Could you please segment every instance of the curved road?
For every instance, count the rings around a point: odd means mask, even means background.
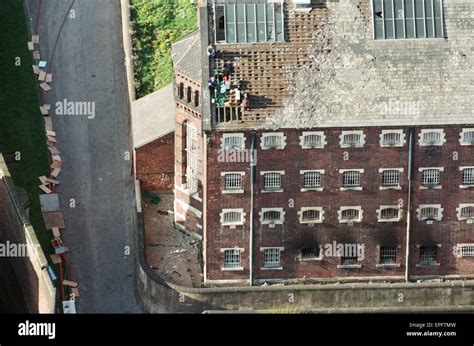
[[[71,251],[70,257],[75,280],[79,283],[81,296],[78,300],[77,309],[78,313],[136,313],[140,311],[135,301],[133,227],[134,193],[131,160],[126,160],[126,152],[132,153],[130,112],[125,71],[119,0],[25,0],[32,30],[40,35],[41,57],[53,63],[47,69],[53,73],[53,90],[42,94],[46,102],[52,104],[53,114],[57,101],[88,102],[95,107],[95,118],[90,114],[52,115],[53,127],[57,134],[57,146],[61,153],[63,164],[60,180],[60,203],[66,226],[62,238]],[[72,198],[75,202],[75,208],[69,207]],[[126,255],[126,247],[130,247],[131,255]]]

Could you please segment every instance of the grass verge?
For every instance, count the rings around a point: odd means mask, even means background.
[[[22,0],[5,0],[0,7],[0,21],[2,28],[0,35],[1,48],[0,53],[0,81],[3,86],[0,96],[0,151],[4,154],[20,153],[20,162],[8,166],[15,184],[25,190],[31,203],[29,218],[36,231],[38,239],[46,253],[52,253],[51,239],[52,235],[45,228],[40,208],[39,197],[40,191],[38,187],[39,183],[38,177],[42,175],[49,175],[49,166],[48,153],[42,118],[39,108],[40,103],[35,75],[32,69],[32,57],[27,47],[29,37],[23,4]]]

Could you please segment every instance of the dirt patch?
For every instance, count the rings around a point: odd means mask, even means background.
[[[201,242],[180,230],[174,228],[173,204],[174,194],[160,194],[148,191],[143,196],[144,227],[145,229],[145,258],[148,265],[155,273],[164,279],[172,282],[176,284],[191,287],[201,287],[202,277],[201,265],[199,261],[201,249]]]

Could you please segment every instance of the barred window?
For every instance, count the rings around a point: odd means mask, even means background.
[[[434,220],[439,218],[440,216],[440,212],[439,208],[435,207],[422,207],[420,210],[421,220]]]
[[[437,252],[437,246],[421,246],[420,249],[420,264],[425,265],[430,265],[437,264],[436,258]]]
[[[357,256],[342,256],[341,259],[341,265],[348,265],[357,264],[358,258]]]
[[[346,171],[342,173],[343,183],[342,182],[343,187],[348,188],[355,187],[359,187],[360,185],[360,172],[358,171]]]
[[[223,215],[223,224],[231,224],[242,223],[242,212],[238,211],[225,211]]]
[[[442,141],[441,133],[440,132],[436,132],[432,131],[434,132],[426,132],[422,134],[422,140],[424,144],[429,145],[440,144]]]
[[[424,169],[422,172],[422,185],[428,187],[440,185],[440,170],[438,169]]]
[[[238,190],[242,189],[242,175],[239,173],[229,173],[224,175],[224,189],[227,190]]]
[[[224,268],[233,268],[240,267],[241,265],[241,253],[240,249],[228,249],[224,250]]]
[[[380,218],[384,220],[391,219],[398,219],[399,217],[399,209],[391,207],[387,207],[389,208],[384,208],[380,210]]]
[[[317,134],[309,134],[304,136],[303,146],[307,148],[311,148],[320,147],[322,146],[322,136]]]
[[[264,249],[263,267],[267,268],[271,268],[280,267],[280,249],[278,248],[267,248],[269,249]]]
[[[360,145],[362,142],[362,137],[360,134],[356,133],[350,133],[348,134],[344,134],[343,137],[343,143],[344,145],[353,146]]]
[[[274,210],[271,210],[263,212],[263,221],[270,222],[280,221],[281,219],[281,212],[279,211]]]
[[[321,173],[319,172],[305,172],[304,175],[304,187],[307,188],[317,188],[321,186]]]
[[[463,142],[467,144],[474,144],[474,131],[465,131],[467,132],[463,132]]]
[[[392,264],[396,263],[396,253],[397,249],[396,246],[381,246],[380,249],[380,263],[383,264]]]
[[[387,132],[389,133],[384,133],[383,136],[382,140],[384,145],[390,146],[397,145],[401,144],[402,139],[402,134],[398,132]]]
[[[442,6],[441,0],[373,0],[374,18],[374,25],[375,39],[393,39],[416,38],[434,38],[443,37]]]
[[[382,173],[382,186],[385,187],[395,187],[399,186],[400,182],[400,171],[396,170],[384,170]]]
[[[355,220],[359,219],[360,211],[357,209],[344,209],[346,210],[342,210],[341,215],[342,220]]]
[[[305,222],[309,222],[307,223],[319,221],[321,218],[321,213],[319,210],[315,209],[307,209],[309,210],[304,210],[302,213],[302,221]]]
[[[474,206],[466,206],[461,208],[460,213],[461,218],[474,218]]]
[[[282,185],[281,182],[281,173],[275,172],[264,173],[264,189],[267,190],[272,190],[281,189]]]
[[[282,146],[282,137],[278,135],[271,135],[263,137],[264,143],[264,147],[269,148],[278,148]]]
[[[474,257],[474,244],[460,244],[462,245],[458,245],[458,252],[459,256],[464,257]]]
[[[224,138],[223,136],[224,144],[224,148],[227,149],[235,149],[242,148],[243,146],[243,139],[245,139],[241,136],[225,136]]]
[[[186,138],[185,146],[186,156],[186,188],[192,192],[197,192],[198,181],[196,176],[198,167],[198,157],[199,153],[198,146],[198,136],[196,128],[191,122],[187,121],[184,124],[185,128]]]
[[[301,257],[302,259],[306,259],[319,258],[320,256],[320,248],[318,247],[311,247],[307,248],[303,248],[301,251]]]
[[[462,184],[465,185],[474,185],[474,168],[466,168],[462,170]]]

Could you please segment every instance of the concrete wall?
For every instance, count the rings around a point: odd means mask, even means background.
[[[33,228],[30,223],[27,213],[19,202],[17,189],[14,184],[2,155],[0,153],[0,240],[3,244],[7,241],[16,244],[27,244],[29,247],[28,257],[9,257],[10,262],[16,276],[24,297],[29,313],[54,313],[56,290],[47,271],[48,262],[41,248]]]

